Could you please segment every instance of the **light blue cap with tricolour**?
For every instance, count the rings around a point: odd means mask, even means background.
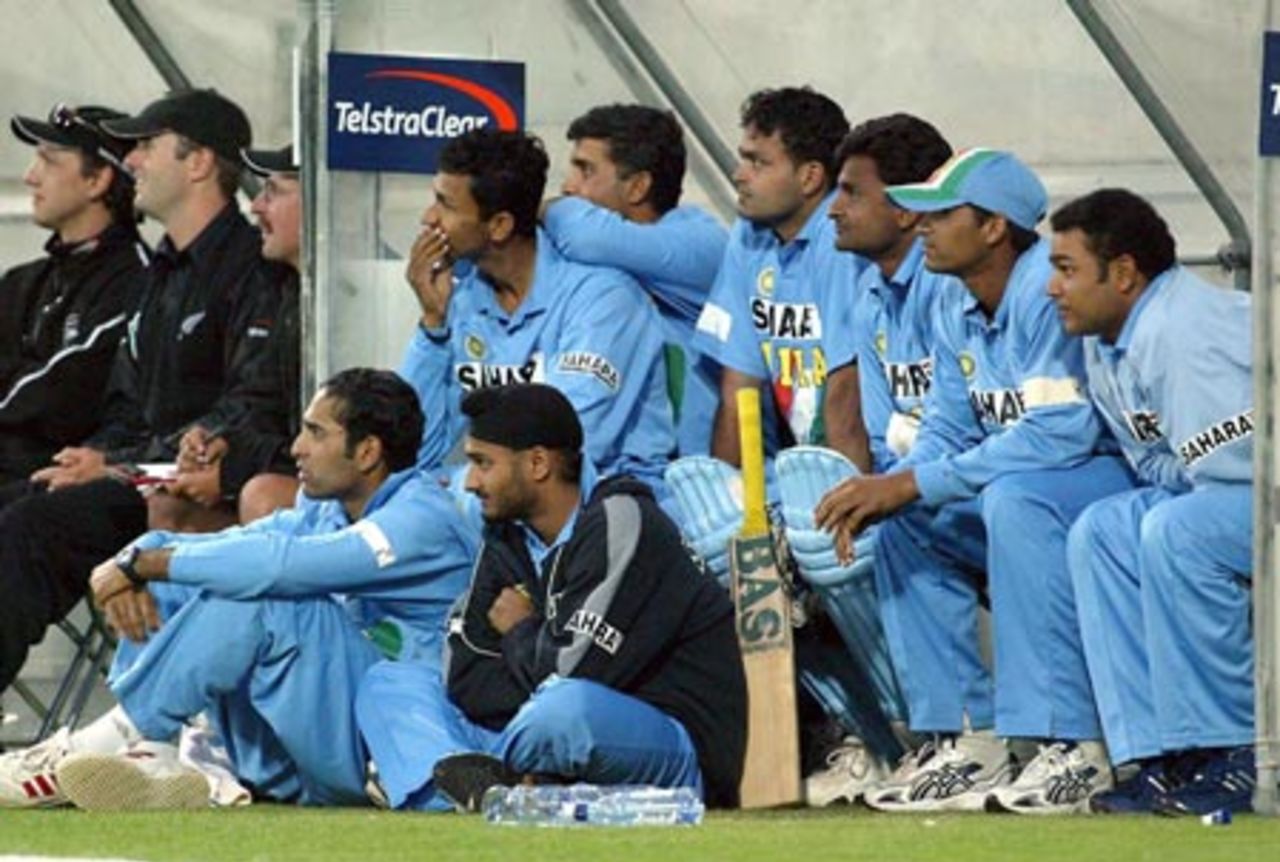
[[[1031,170],[1012,153],[986,148],[971,148],[956,153],[925,182],[892,186],[886,189],[887,196],[898,206],[909,211],[926,212],[944,210],[967,204],[1000,214],[1021,227],[1032,231],[1045,214],[1048,203],[1048,196],[1042,183]]]

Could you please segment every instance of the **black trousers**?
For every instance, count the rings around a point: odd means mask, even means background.
[[[0,487],[0,608],[0,692],[15,680],[25,661],[30,647],[41,641],[48,626],[64,617],[84,597],[91,570],[147,529],[147,504],[134,486],[111,478],[49,492],[24,482]]]

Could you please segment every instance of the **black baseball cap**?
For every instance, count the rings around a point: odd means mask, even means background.
[[[33,146],[45,143],[63,147],[77,148],[105,160],[128,176],[129,172],[122,162],[133,146],[133,141],[113,137],[105,131],[102,125],[104,121],[124,118],[126,114],[109,108],[93,105],[76,107],[60,103],[51,108],[46,121],[16,114],[10,121],[11,130],[18,139]]]
[[[300,168],[295,159],[292,144],[279,149],[269,150],[242,149],[240,155],[242,161],[249,171],[258,176],[265,177],[273,173],[295,174],[300,172]]]
[[[251,144],[251,131],[248,118],[240,107],[212,89],[192,89],[174,92],[150,104],[138,116],[106,121],[101,124],[109,134],[122,139],[145,139],[169,132],[180,134],[233,162],[239,160],[241,150]]]

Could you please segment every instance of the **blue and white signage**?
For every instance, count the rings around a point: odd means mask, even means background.
[[[329,53],[328,166],[332,170],[389,171],[433,174],[441,147],[450,139],[480,127],[513,130],[524,126],[524,65],[519,63],[336,53]]]
[[[1280,156],[1280,32],[1269,31],[1264,34],[1264,45],[1262,69],[1259,151],[1261,156]]]

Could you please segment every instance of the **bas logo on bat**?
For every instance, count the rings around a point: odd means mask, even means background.
[[[738,633],[743,651],[759,651],[786,647],[786,633],[781,604],[785,599],[781,593],[781,584],[772,570],[772,550],[770,537],[765,536],[751,541],[748,546],[739,550],[740,571],[737,585]],[[751,576],[763,570],[768,572],[767,577],[757,578]]]

